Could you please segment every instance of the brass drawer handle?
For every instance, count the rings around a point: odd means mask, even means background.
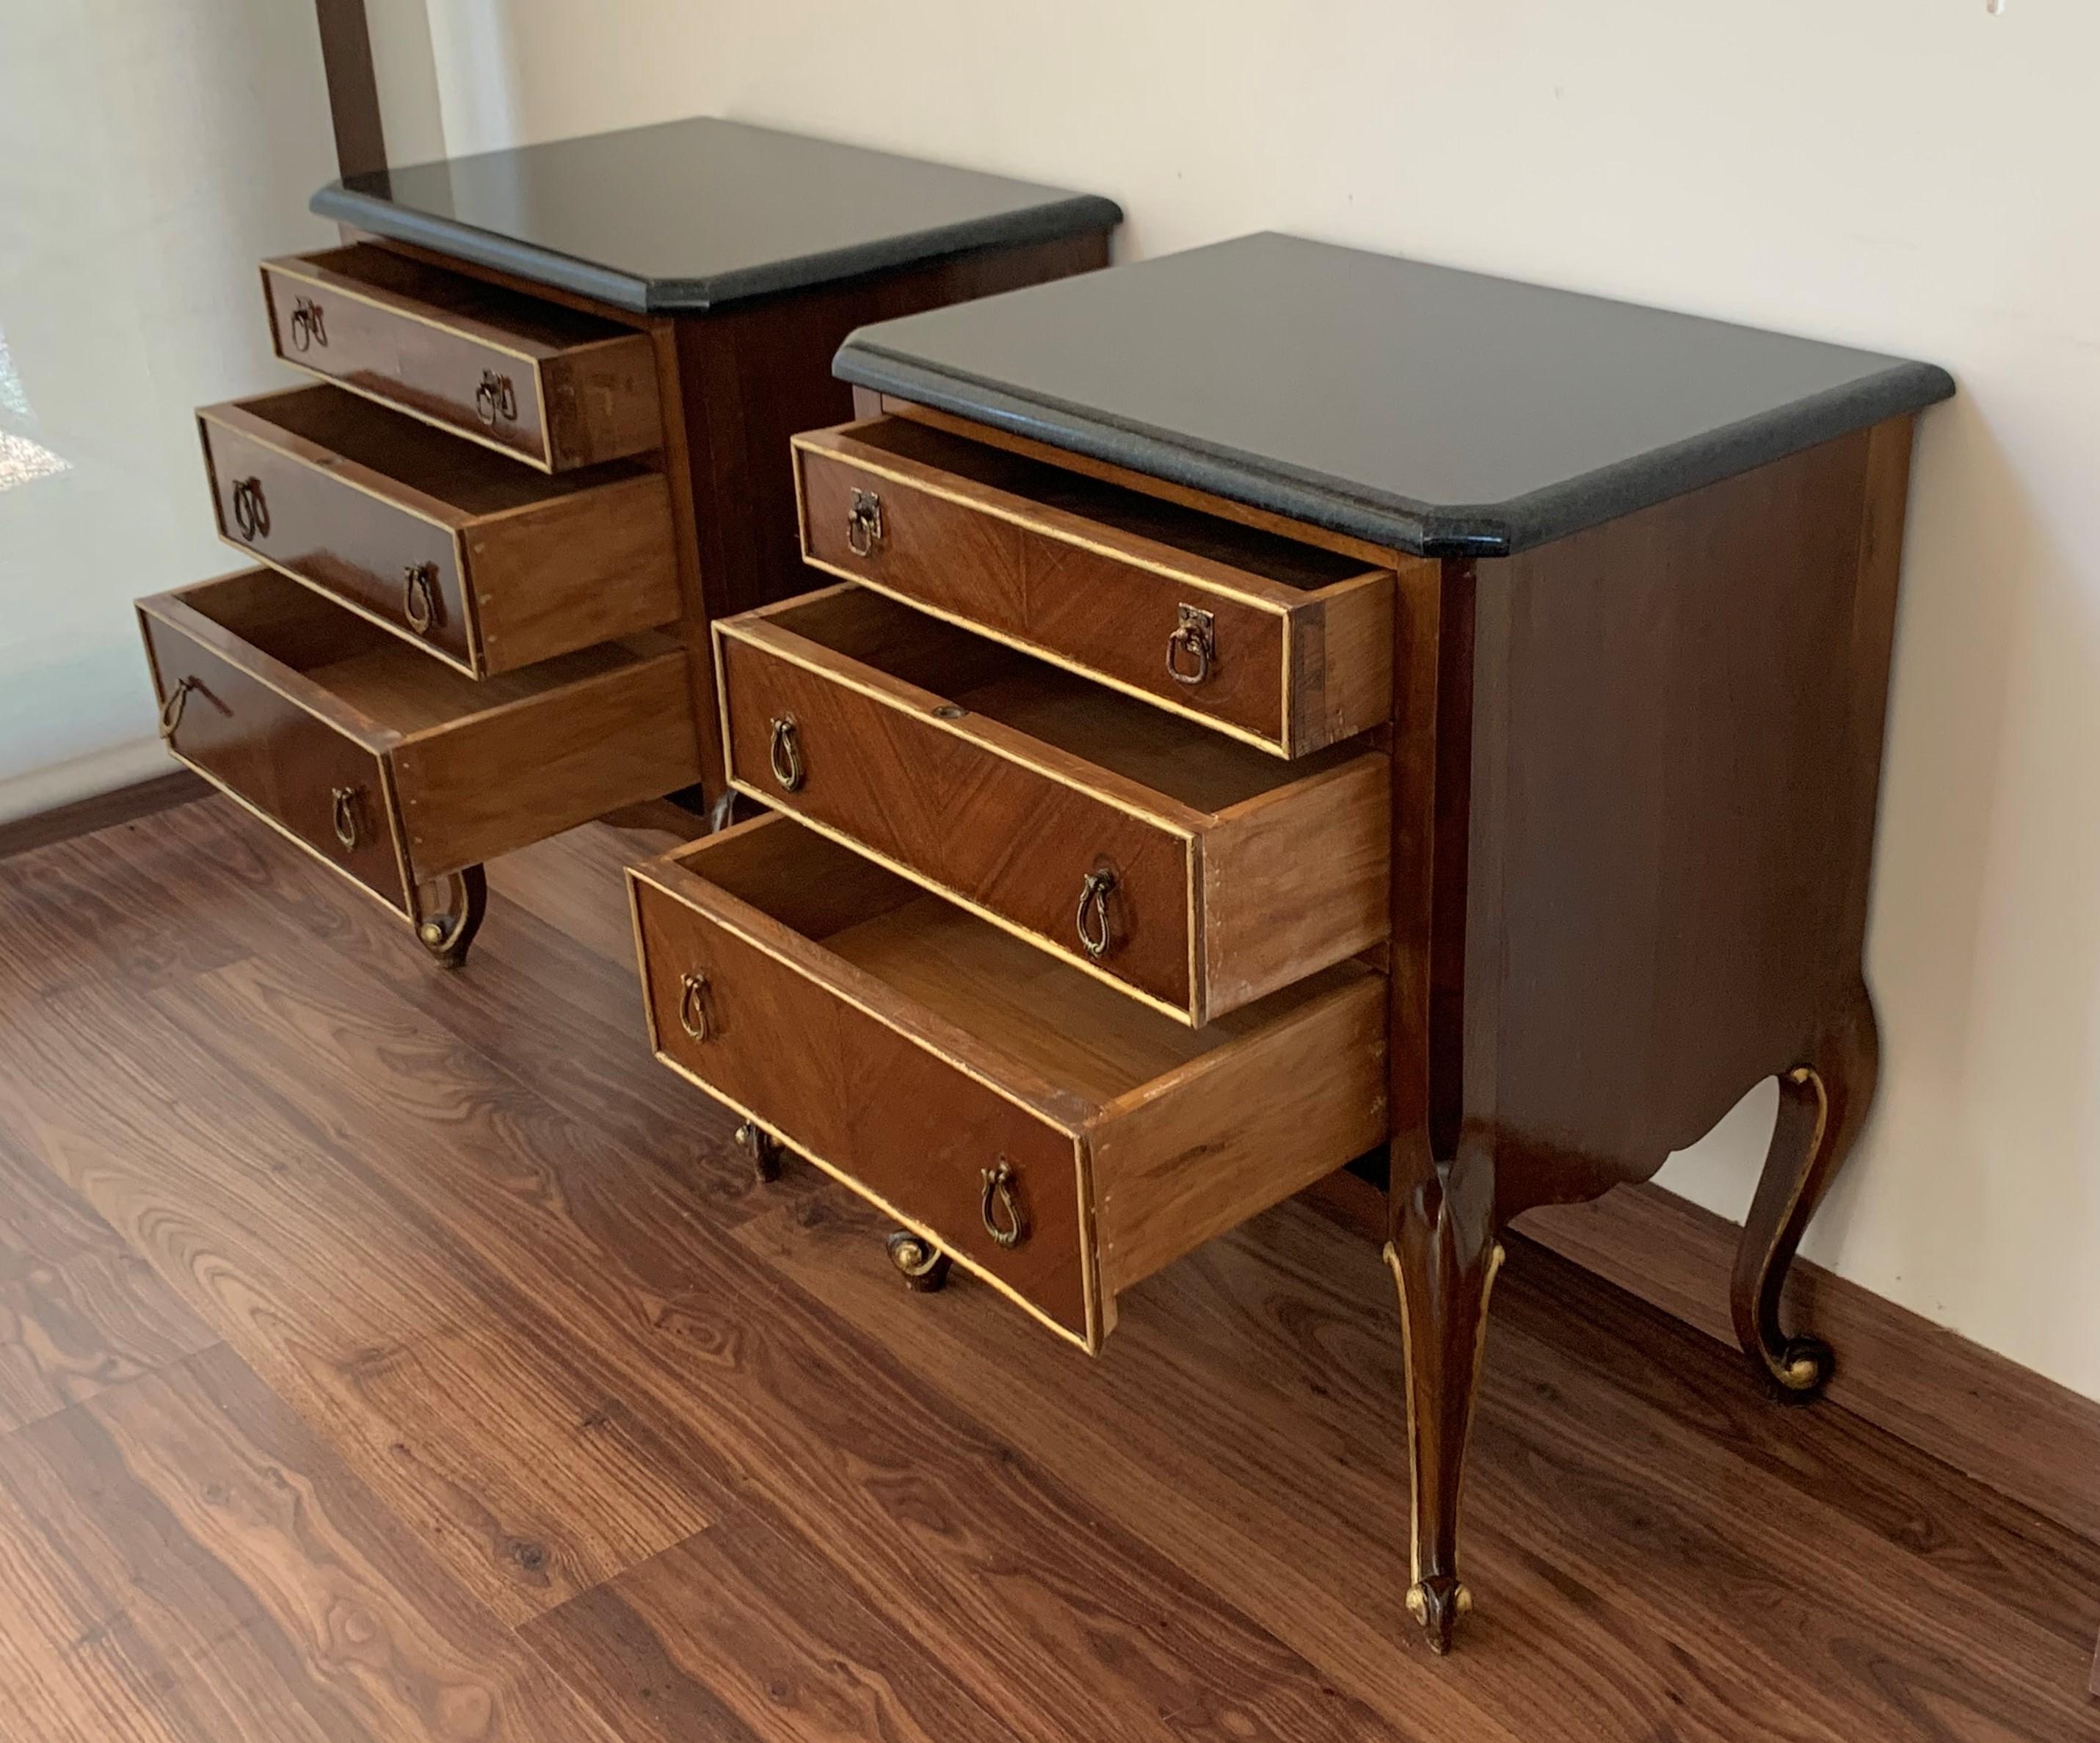
[[[1001,1156],[995,1167],[982,1169],[981,1216],[986,1231],[1000,1248],[1012,1250],[1020,1246],[1027,1236],[1029,1225],[1014,1191],[1015,1172],[1007,1158]]]
[[[1211,675],[1215,655],[1215,614],[1184,603],[1179,607],[1179,623],[1168,640],[1166,660],[1167,673],[1177,682],[1192,687],[1203,684]]]
[[[500,418],[506,421],[517,417],[517,400],[511,377],[485,369],[475,394],[475,409],[481,421],[492,427]]]
[[[336,838],[346,851],[354,850],[358,846],[360,836],[360,812],[358,789],[347,786],[338,786],[333,788],[332,821]]]
[[[316,344],[324,349],[328,345],[323,309],[320,304],[307,296],[297,296],[289,323],[291,337],[294,349],[303,353]]]
[[[235,481],[230,497],[235,524],[243,540],[252,542],[258,537],[267,538],[271,530],[271,518],[259,478],[253,477]]]
[[[185,709],[188,695],[192,691],[203,688],[200,682],[193,677],[185,677],[179,681],[165,699],[160,712],[159,734],[163,741],[171,744]]]
[[[792,714],[772,717],[769,759],[774,776],[782,789],[791,793],[799,790],[804,783],[805,770],[800,744],[798,722]]]
[[[1112,870],[1099,869],[1088,873],[1083,880],[1077,907],[1076,924],[1079,938],[1089,959],[1098,962],[1110,952],[1114,942],[1108,899],[1117,887],[1117,876]]]
[[[427,563],[404,566],[403,615],[409,627],[417,633],[428,635],[435,620],[435,583],[436,571],[435,564]]]
[[[686,1035],[698,1043],[709,1040],[712,1032],[706,995],[709,982],[706,973],[695,970],[683,974],[678,1010],[679,1021]]]
[[[876,546],[884,542],[885,532],[882,510],[878,492],[857,488],[852,491],[847,523],[847,539],[849,548],[858,557],[868,558]]]

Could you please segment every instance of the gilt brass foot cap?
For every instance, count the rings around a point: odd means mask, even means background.
[[[751,1158],[755,1180],[762,1185],[779,1180],[782,1171],[779,1149],[774,1138],[753,1122],[745,1121],[735,1132],[735,1141]]]
[[[1835,1356],[1830,1344],[1818,1338],[1804,1335],[1789,1339],[1776,1361],[1767,1358],[1769,1376],[1775,1395],[1785,1402],[1800,1404],[1813,1402],[1821,1396],[1835,1370]]]
[[[1416,1582],[1407,1593],[1406,1604],[1410,1614],[1424,1631],[1432,1650],[1440,1655],[1449,1653],[1458,1617],[1473,1608],[1470,1590],[1452,1576],[1435,1576]]]

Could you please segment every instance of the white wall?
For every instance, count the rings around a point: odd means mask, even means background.
[[[0,35],[0,448],[43,458],[18,483],[0,476],[0,820],[166,770],[130,598],[240,566],[216,539],[191,408],[289,379],[269,357],[254,264],[260,255],[333,240],[334,231],[306,215],[306,198],[334,169],[314,9],[272,0],[7,0]]]
[[[1952,368],[1963,397],[1926,418],[1915,475],[1869,961],[1886,1029],[1884,1092],[1863,1149],[1806,1248],[1851,1277],[2094,1397],[2100,1389],[2100,233],[2093,174],[2100,165],[2100,8],[2079,0],[1768,0],[1760,6],[1689,7],[1679,0],[1078,0],[1019,7],[964,1],[430,0],[440,88],[467,94],[444,117],[454,152],[712,112],[1110,193],[1130,214],[1120,253],[1135,258],[1267,226],[1912,354]],[[1665,1173],[1666,1185],[1735,1216],[1745,1211],[1774,1104],[1767,1088]]]

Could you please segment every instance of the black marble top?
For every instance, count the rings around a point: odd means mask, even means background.
[[[697,118],[356,175],[321,188],[310,203],[316,214],[638,311],[704,311],[748,298],[939,258],[975,248],[1046,240],[1105,229],[1121,222],[1120,208],[1105,199],[722,120]]]
[[[840,377],[1071,450],[1392,547],[1435,555],[1502,554],[1551,540],[1952,395],[1953,379],[1935,365],[1273,234],[1256,236],[865,327],[849,335],[835,364]]]

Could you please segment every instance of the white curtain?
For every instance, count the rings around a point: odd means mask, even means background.
[[[217,541],[191,413],[195,405],[291,382],[269,356],[254,264],[262,255],[331,243],[335,232],[305,211],[310,193],[335,171],[314,8],[302,0],[0,0],[0,821],[164,769],[130,599],[238,567],[238,555]]]

